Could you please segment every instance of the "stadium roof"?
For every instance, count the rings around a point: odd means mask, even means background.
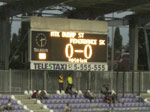
[[[12,16],[23,13],[28,12],[39,9],[44,7],[55,6],[59,5],[60,3],[72,7],[74,7],[74,10],[70,10],[67,14],[73,17],[79,14],[89,13],[90,14],[93,16],[106,14],[117,11],[124,11],[128,10],[135,11],[135,13],[142,13],[149,12],[150,10],[150,0],[0,0],[0,2],[3,2],[7,4],[1,6],[0,9],[0,15],[4,14],[7,16]]]

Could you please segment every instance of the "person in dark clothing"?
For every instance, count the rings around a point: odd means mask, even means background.
[[[68,85],[65,91],[66,94],[70,94],[72,96],[73,95],[71,85]]]
[[[107,94],[111,94],[111,93],[108,86],[104,85],[103,86],[101,90],[101,93],[105,95]]]
[[[110,98],[109,94],[106,94],[103,100],[105,103],[111,104],[112,102],[111,98]]]

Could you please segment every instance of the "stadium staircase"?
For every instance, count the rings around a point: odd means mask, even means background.
[[[37,100],[35,99],[29,99],[29,96],[25,95],[15,95],[15,97],[18,101],[19,99],[23,105],[26,105],[29,110],[33,110],[33,112],[49,112],[49,110],[45,109],[43,109],[43,104],[37,104]]]

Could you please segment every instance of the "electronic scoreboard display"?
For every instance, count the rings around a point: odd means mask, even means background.
[[[107,66],[107,35],[103,34],[96,34],[80,32],[54,31],[37,31],[31,30],[30,45],[30,55],[31,69],[44,70],[66,70],[87,71],[105,71],[108,69]]]

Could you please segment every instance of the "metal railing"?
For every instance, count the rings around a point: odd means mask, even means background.
[[[138,93],[145,92],[150,88],[149,84],[150,80],[150,72],[143,72],[139,71],[133,72],[78,72],[69,71],[69,72],[64,71],[60,72],[56,71],[39,71],[21,70],[0,70],[0,92],[7,92],[11,93],[16,92],[22,92],[25,90],[39,90],[44,89],[48,91],[49,92],[55,92],[58,88],[58,75],[63,72],[65,82],[64,83],[64,88],[66,88],[67,84],[67,76],[72,73],[73,78],[73,82],[76,88],[79,90],[85,91],[88,88],[92,88],[95,92],[99,93],[103,85],[105,84],[109,85],[112,89],[119,93]]]

